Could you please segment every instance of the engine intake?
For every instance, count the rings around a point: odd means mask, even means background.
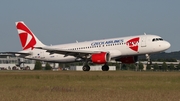
[[[100,53],[92,54],[91,56],[91,60],[93,63],[100,64],[104,64],[109,61],[110,61],[110,54],[106,52],[102,52]]]

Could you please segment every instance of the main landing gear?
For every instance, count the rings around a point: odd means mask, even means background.
[[[90,71],[90,66],[86,64],[82,67],[83,71]],[[109,66],[106,64],[105,63],[102,67],[102,71],[108,71],[109,70]]]

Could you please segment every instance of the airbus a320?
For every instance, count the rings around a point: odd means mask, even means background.
[[[112,60],[119,61],[126,64],[135,63],[138,59],[138,55],[148,54],[160,52],[167,50],[171,46],[170,43],[164,40],[159,36],[155,35],[145,35],[147,34],[141,35],[131,36],[114,38],[98,40],[79,42],[64,44],[49,46],[43,44],[33,33],[25,24],[23,21],[18,21],[20,22],[16,22],[16,26],[19,36],[22,47],[22,51],[14,52],[16,55],[17,56],[29,59],[44,61],[53,62],[60,62],[64,63],[69,62],[84,62],[83,68],[82,66],[83,71],[89,71],[91,67],[87,64],[90,62],[97,64],[102,64],[102,70],[104,71],[108,71],[109,69],[108,63]]]

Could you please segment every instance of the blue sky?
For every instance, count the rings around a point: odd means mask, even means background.
[[[137,35],[142,34],[145,32],[148,34],[155,34],[160,36],[171,43],[171,48],[167,50],[167,52],[178,51],[180,50],[180,32],[180,0],[51,0],[53,1],[47,0],[1,0],[0,3],[0,51],[18,51],[22,49],[20,43],[15,24],[16,21],[24,21],[27,25],[36,35],[44,44],[51,45],[75,42],[76,40],[81,41],[101,39],[108,38],[120,37],[132,35]]]

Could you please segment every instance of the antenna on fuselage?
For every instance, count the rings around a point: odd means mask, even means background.
[[[78,43],[77,39],[76,42],[77,43]]]
[[[146,35],[145,31],[144,34],[145,35]]]

